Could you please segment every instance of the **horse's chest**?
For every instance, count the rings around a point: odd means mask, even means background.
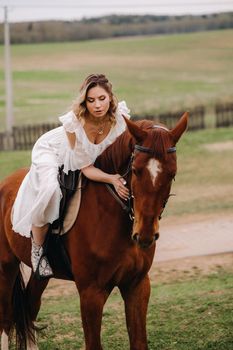
[[[122,258],[122,260],[116,275],[118,283],[122,280],[128,281],[136,279],[140,276],[143,276],[147,274],[150,268],[153,258],[149,258],[145,256],[143,255],[145,254],[138,254],[133,253],[135,254],[127,254],[123,260]]]

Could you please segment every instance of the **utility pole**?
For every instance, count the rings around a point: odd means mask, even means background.
[[[6,5],[4,8],[4,43],[5,65],[5,80],[6,102],[6,128],[9,139],[12,132],[12,128],[14,123],[13,108],[13,99],[12,78],[11,64],[10,43],[10,30],[8,20],[8,9]]]

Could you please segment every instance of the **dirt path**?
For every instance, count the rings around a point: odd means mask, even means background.
[[[160,230],[161,234],[157,244],[156,252],[154,262],[150,271],[150,276],[152,283],[168,282],[174,280],[184,279],[185,278],[217,271],[222,268],[233,271],[233,213],[231,214],[223,214],[203,216],[194,216],[175,218],[164,218],[161,222]],[[52,279],[43,296],[48,297],[62,295],[67,295],[77,293],[76,288],[73,282],[68,282]]]
[[[201,256],[210,254],[214,254],[226,252],[233,252],[233,212],[226,214],[212,214],[203,216],[197,215],[188,216],[177,218],[168,218],[161,221],[160,230],[161,234],[157,244],[155,259],[155,261],[165,261],[180,258],[195,256]]]

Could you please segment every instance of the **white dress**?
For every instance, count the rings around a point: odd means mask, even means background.
[[[63,125],[44,134],[37,140],[32,150],[32,164],[20,187],[15,200],[12,212],[12,223],[14,231],[29,238],[32,224],[36,226],[43,226],[47,223],[51,223],[59,217],[59,205],[62,196],[57,178],[58,170],[59,166],[64,165],[64,172],[72,171],[83,168],[94,163],[96,159],[127,127],[122,114],[129,118],[129,111],[124,100],[118,104],[115,116],[116,122],[104,140],[97,145],[89,141],[82,125],[72,111],[58,118]],[[66,131],[76,133],[76,142],[75,146],[72,150],[66,135]]]

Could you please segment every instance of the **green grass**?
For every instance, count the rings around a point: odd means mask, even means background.
[[[148,312],[147,322],[149,350],[231,350],[233,345],[232,335],[233,317],[232,311],[233,305],[232,297],[233,287],[233,274],[223,269],[219,269],[204,276],[197,275],[191,279],[186,277],[181,280],[155,285],[153,283]],[[74,291],[70,295],[48,296],[44,298],[38,321],[38,326],[49,325],[39,336],[39,346],[40,350],[79,349],[83,348],[83,338],[78,297]],[[107,301],[104,311],[102,330],[103,347],[107,350],[124,350],[129,349],[128,340],[125,323],[123,301],[116,289]]]
[[[163,216],[194,214],[202,214],[222,212],[230,212],[233,207],[233,192],[232,179],[233,175],[232,164],[232,155],[233,147],[225,150],[222,148],[225,142],[232,141],[233,128],[222,128],[220,129],[209,129],[193,132],[187,132],[181,139],[177,146],[178,170],[176,180],[173,184],[171,192],[176,194],[176,197],[171,197],[165,211]],[[30,151],[20,151],[16,152],[0,152],[0,180],[9,174],[18,168],[30,165]],[[215,145],[221,143],[216,149],[206,148],[206,145]]]
[[[221,211],[230,211],[233,207],[233,188],[232,183],[233,173],[232,164],[233,144],[226,151],[222,147],[224,143],[233,139],[233,128],[223,128],[219,129],[204,130],[196,132],[188,132],[181,139],[177,146],[178,170],[176,180],[173,184],[172,191],[176,196],[171,198],[167,207],[165,215],[175,215],[201,213],[207,213]],[[211,149],[214,145],[219,143],[219,147]],[[206,145],[211,145],[207,149]]]
[[[211,109],[218,100],[232,100],[233,92],[233,77],[230,73],[233,69],[232,57],[233,53],[233,30],[214,31],[175,35],[135,37],[100,40],[72,43],[56,43],[17,45],[12,45],[12,60],[14,96],[15,107],[14,111],[16,124],[49,121],[55,121],[57,117],[67,109],[77,94],[80,84],[86,75],[93,72],[105,72],[112,82],[118,98],[126,100],[133,114],[158,113],[171,110],[191,108],[199,104],[203,104]],[[0,129],[4,129],[5,119],[3,62],[0,62]],[[3,46],[0,46],[0,54],[3,54]]]
[[[4,179],[7,175],[9,175],[15,171],[16,170],[23,167],[28,167],[30,166],[31,152],[29,151],[14,151],[10,152],[0,152],[0,165],[1,163],[0,172],[0,180]]]

